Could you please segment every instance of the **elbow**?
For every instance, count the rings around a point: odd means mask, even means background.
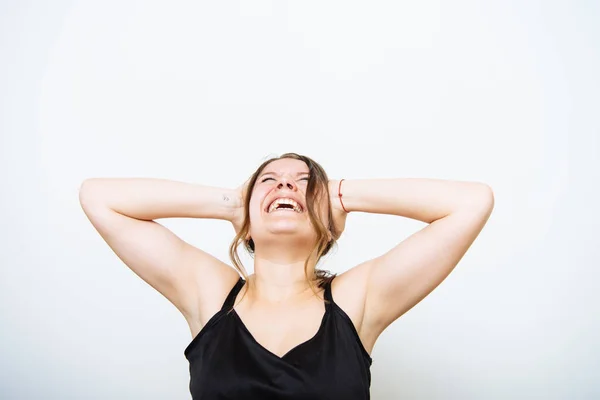
[[[491,209],[495,208],[494,207],[495,202],[495,198],[493,190],[490,186],[486,184],[482,184],[482,202],[486,205]]]
[[[100,195],[99,185],[98,184],[99,178],[89,178],[84,180],[81,184],[79,188],[79,200],[80,204],[84,210],[87,208],[99,203],[101,198]]]
[[[479,183],[477,190],[477,194],[473,196],[473,201],[472,206],[485,214],[489,217],[489,216],[494,208],[495,202],[495,198],[493,190],[489,185],[483,183]]]

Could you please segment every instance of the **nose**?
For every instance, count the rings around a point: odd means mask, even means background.
[[[281,188],[286,187],[290,190],[291,190],[295,191],[297,188],[294,182],[286,177],[282,177],[279,182],[277,186],[278,189],[283,189]]]

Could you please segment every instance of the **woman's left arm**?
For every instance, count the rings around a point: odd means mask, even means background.
[[[357,277],[356,289],[364,294],[364,309],[362,325],[371,331],[371,336],[378,336],[386,327],[419,302],[433,290],[446,278],[461,259],[484,227],[494,207],[494,196],[490,187],[482,183],[432,179],[401,178],[397,179],[378,179],[344,180],[341,185],[341,203],[338,195],[339,181],[330,181],[330,191],[334,215],[342,226],[345,222],[346,212],[342,210],[342,204],[348,212],[361,212],[396,215],[418,220],[429,224],[408,237],[385,254],[356,266],[361,272],[348,275]]]

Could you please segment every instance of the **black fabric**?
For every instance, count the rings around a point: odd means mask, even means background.
[[[370,369],[372,360],[362,344],[353,323],[344,311],[333,301],[330,281],[325,287],[325,311],[319,330],[311,339],[298,345],[281,357],[269,351],[255,340],[232,307],[237,295],[245,282],[241,277],[227,297],[221,310],[212,317],[183,352],[189,362],[190,378],[190,391],[194,400],[244,400],[249,399],[272,400],[363,400],[371,398],[369,392],[371,380]]]

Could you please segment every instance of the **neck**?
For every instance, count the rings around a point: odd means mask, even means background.
[[[305,274],[305,262],[308,255],[305,254],[295,259],[283,256],[270,258],[266,258],[260,252],[256,252],[254,258],[254,273],[249,278],[249,282],[253,292],[253,296],[258,300],[262,300],[274,303],[281,303],[292,299],[311,291],[310,286]],[[308,268],[308,275],[311,276],[316,263],[309,261]]]
[[[304,262],[310,255],[315,245],[314,238],[308,238],[298,237],[294,235],[278,234],[280,235],[270,235],[254,239],[255,249],[255,259],[266,260],[277,265],[294,264],[300,261]]]

